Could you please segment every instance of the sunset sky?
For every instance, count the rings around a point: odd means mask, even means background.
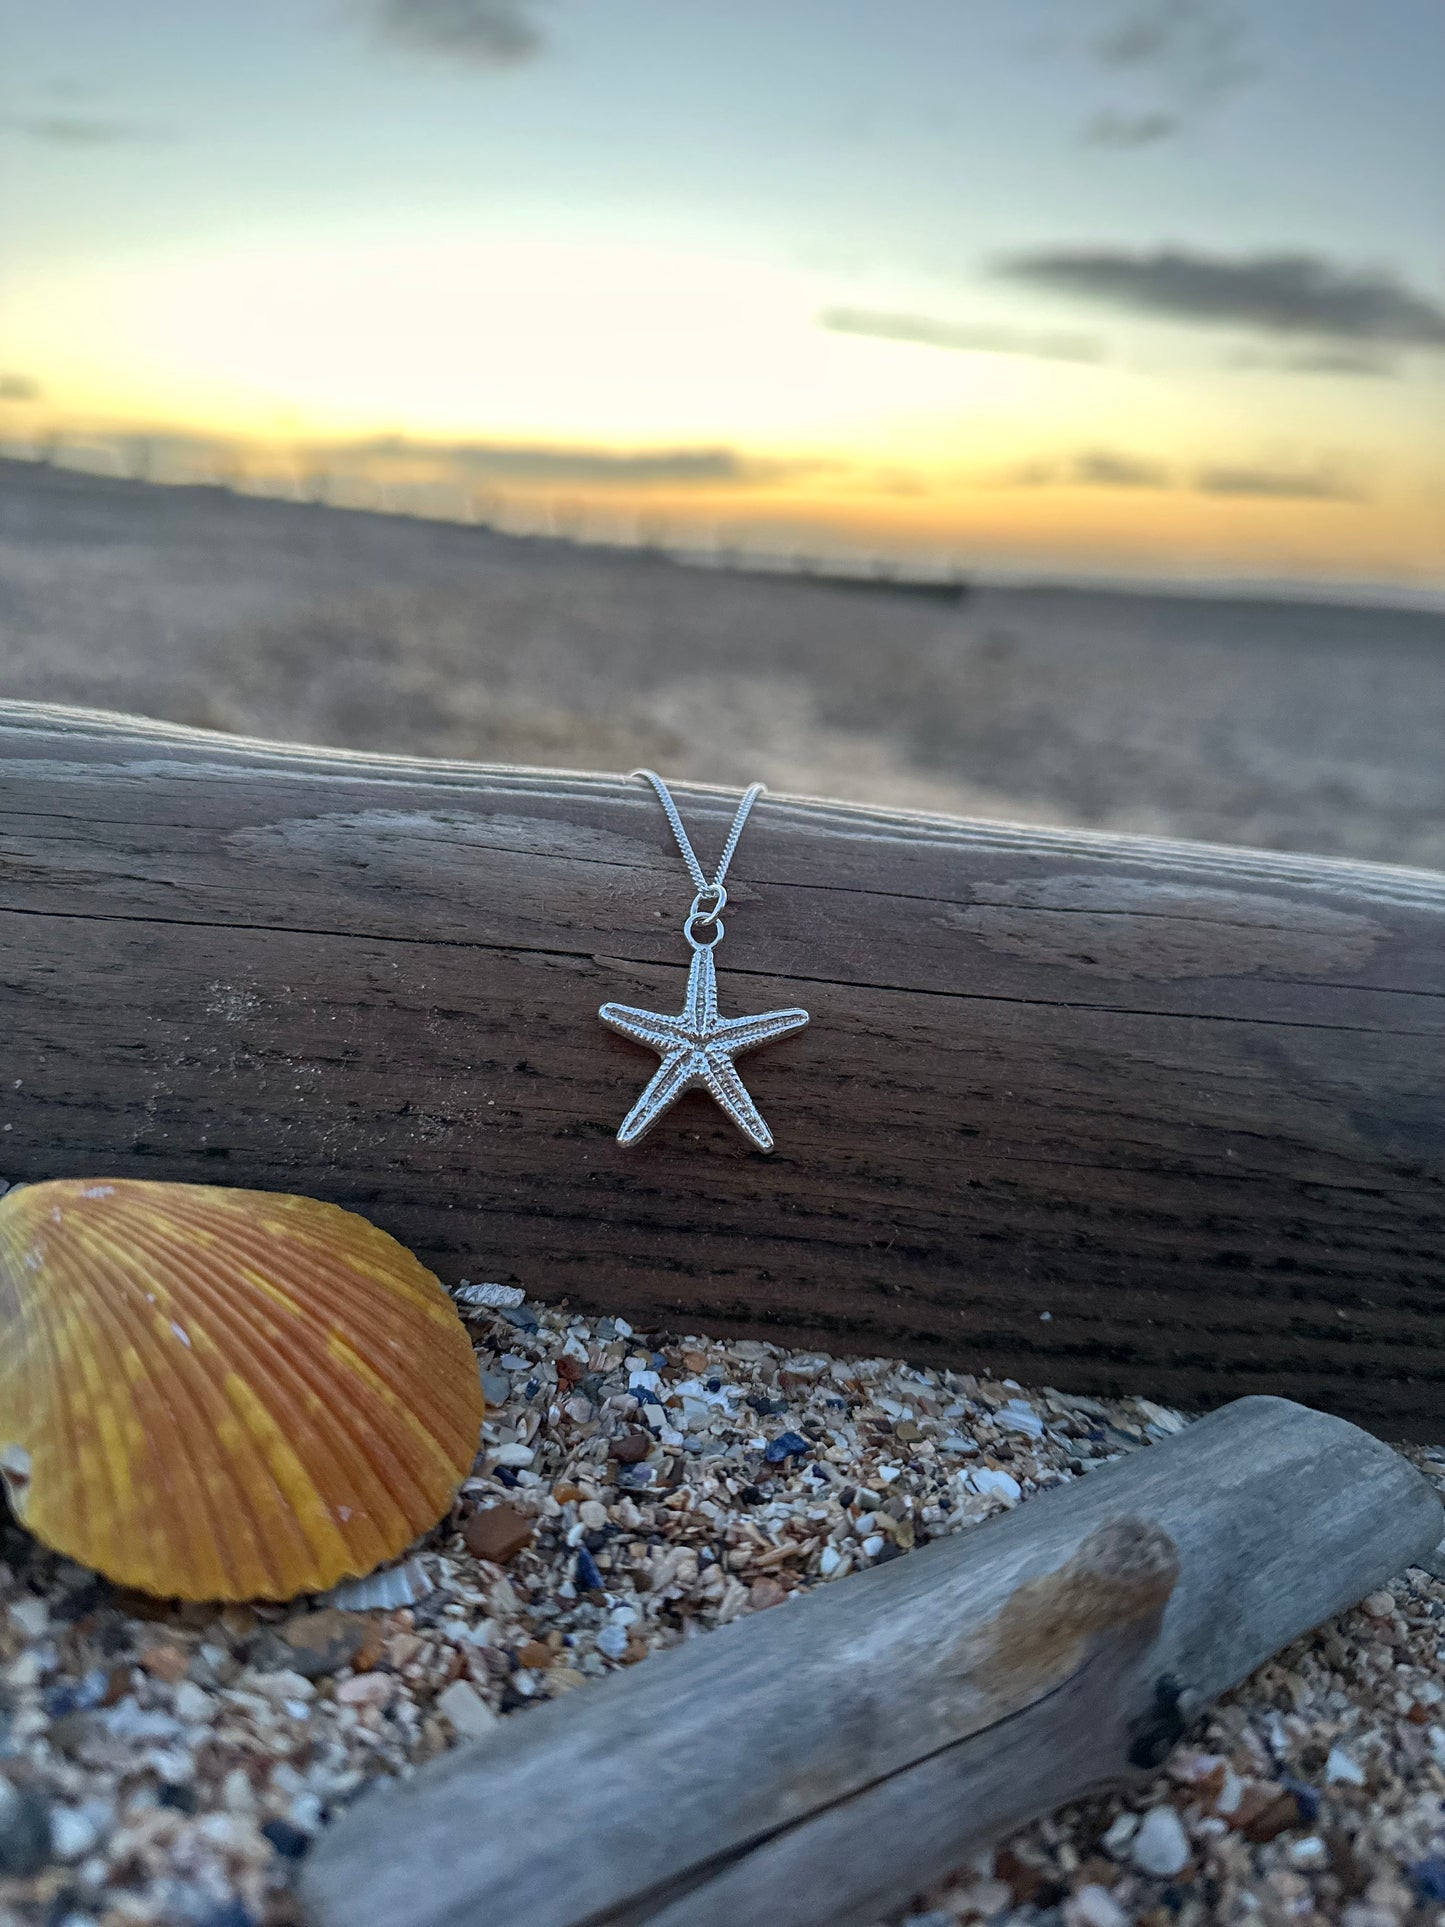
[[[51,0],[5,19],[0,67],[0,438],[16,449],[57,431],[82,455],[144,435],[157,473],[325,474],[339,494],[429,488],[436,504],[563,511],[602,531],[644,521],[729,541],[912,554],[1004,569],[1445,583],[1445,11],[1436,0],[991,0],[421,0]]]

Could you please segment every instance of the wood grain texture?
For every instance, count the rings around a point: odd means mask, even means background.
[[[598,1024],[603,1000],[677,1007],[687,971],[679,927],[691,891],[651,792],[624,781],[282,747],[18,703],[0,709],[0,975],[6,1011],[0,1170],[8,1178],[115,1173],[303,1190],[366,1211],[443,1276],[514,1280],[540,1296],[625,1312],[645,1328],[733,1330],[864,1353],[883,1351],[1097,1392],[1131,1389],[1198,1405],[1252,1389],[1286,1393],[1400,1436],[1439,1435],[1444,1414],[1445,880],[1431,873],[1126,837],[1040,831],[765,798],[736,860],[719,977],[725,1012],[803,1003],[811,1027],[746,1061],[746,1079],[779,1144],[760,1158],[702,1096],[691,1096],[635,1151],[613,1135],[656,1060]],[[735,797],[679,791],[705,860],[720,845]]]
[[[507,1723],[497,1735],[433,1763],[403,1785],[376,1792],[325,1835],[306,1865],[302,1891],[320,1927],[691,1927],[864,1927],[1016,1825],[1088,1790],[1158,1765],[1182,1730],[1178,1705],[1203,1706],[1287,1643],[1429,1552],[1441,1535],[1441,1503],[1425,1480],[1391,1450],[1350,1425],[1280,1400],[1249,1397],[1176,1436],[979,1527],[711,1634]]]

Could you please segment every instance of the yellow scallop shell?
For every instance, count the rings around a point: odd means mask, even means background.
[[[17,1515],[42,1542],[130,1587],[184,1599],[286,1599],[369,1571],[437,1522],[474,1460],[483,1408],[476,1358],[456,1312],[439,1282],[398,1242],[356,1214],[304,1197],[204,1186],[119,1180],[60,1180],[24,1186],[0,1199],[0,1472]]]

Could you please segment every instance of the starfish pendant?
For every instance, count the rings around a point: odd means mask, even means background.
[[[676,1016],[613,1003],[603,1004],[598,1015],[607,1026],[659,1053],[663,1061],[619,1129],[618,1141],[628,1145],[640,1139],[684,1092],[696,1087],[705,1088],[744,1135],[763,1153],[773,1150],[774,1138],[736,1071],[734,1057],[800,1029],[809,1022],[808,1011],[796,1007],[748,1016],[723,1019],[718,1012],[716,980],[711,944],[694,946],[684,1010]]]

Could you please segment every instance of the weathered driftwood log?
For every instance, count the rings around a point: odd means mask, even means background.
[[[711,1635],[506,1725],[498,1736],[436,1762],[404,1786],[375,1793],[321,1841],[303,1888],[320,1927],[727,1927],[762,1920],[774,1927],[863,1927],[1014,1825],[1096,1787],[1157,1765],[1182,1731],[1183,1715],[1240,1680],[1273,1652],[1433,1549],[1443,1528],[1439,1499],[1391,1449],[1347,1424],[1284,1401],[1250,1397],[1175,1437],[986,1525]]]
[[[1444,1420],[1445,878],[1403,870],[1113,836],[1053,833],[770,799],[755,813],[736,864],[720,976],[725,1011],[804,1004],[813,1023],[744,1067],[779,1149],[759,1158],[703,1095],[689,1096],[637,1150],[613,1135],[655,1061],[596,1020],[603,1000],[679,1008],[687,955],[677,934],[689,889],[655,798],[639,783],[264,746],[155,725],[15,705],[0,709],[0,974],[5,1010],[0,1176],[121,1173],[305,1190],[365,1211],[417,1249],[446,1279],[492,1278],[626,1313],[645,1328],[741,1330],[843,1350],[895,1352],[1094,1391],[1133,1389],[1201,1404],[1253,1389],[1285,1392],[1402,1436],[1436,1433]],[[719,848],[735,795],[681,794],[705,858]]]

